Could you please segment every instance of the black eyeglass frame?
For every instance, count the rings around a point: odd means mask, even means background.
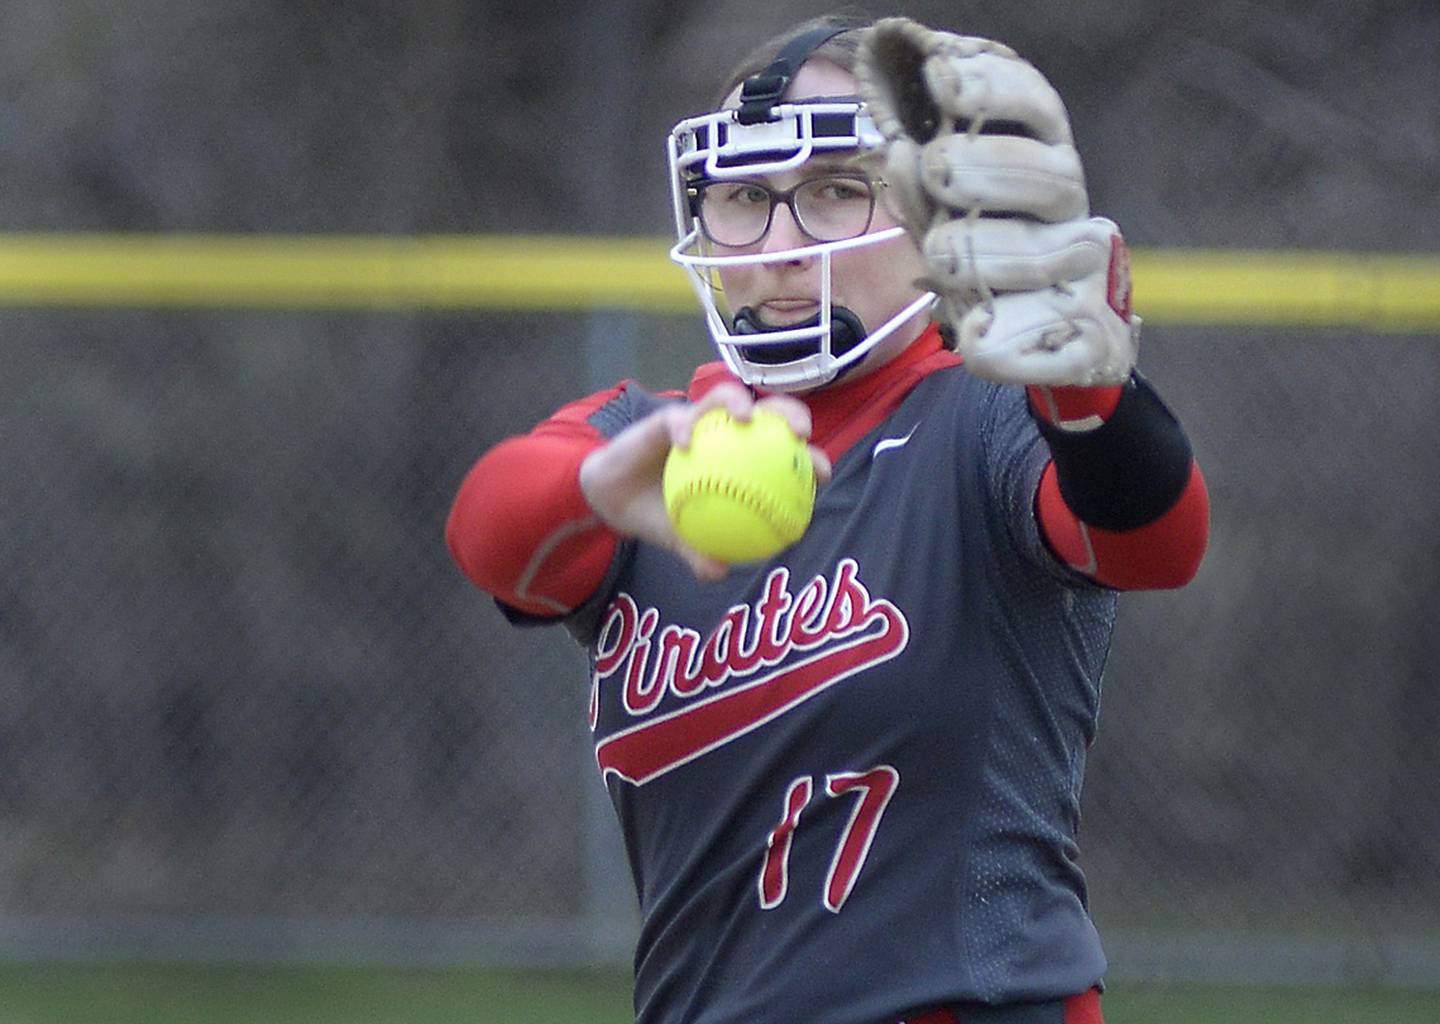
[[[703,237],[712,243],[730,248],[743,248],[757,243],[764,239],[772,228],[775,209],[779,205],[785,204],[802,233],[814,242],[825,243],[844,241],[864,235],[872,226],[877,203],[877,192],[886,183],[861,172],[838,171],[816,175],[798,182],[787,190],[777,190],[759,181],[747,179],[705,178],[691,182],[687,187],[690,209]],[[794,198],[799,191],[816,183],[835,180],[862,183],[869,195],[869,208],[863,225],[858,231],[835,238],[820,237],[810,230],[796,208]],[[719,240],[712,235],[702,211],[704,191],[710,187],[722,185],[756,187],[767,194],[768,207],[762,228],[754,238],[740,243]]]

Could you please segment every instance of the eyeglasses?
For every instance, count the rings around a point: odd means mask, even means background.
[[[698,218],[705,237],[717,244],[735,248],[751,245],[762,240],[771,228],[775,207],[781,203],[789,208],[802,232],[817,242],[834,242],[856,237],[868,231],[875,209],[875,185],[864,175],[835,174],[807,179],[782,192],[755,181],[703,181],[690,186],[692,209]]]

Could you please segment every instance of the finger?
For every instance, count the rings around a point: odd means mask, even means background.
[[[1050,145],[1021,137],[946,135],[926,145],[921,156],[921,173],[924,186],[936,199],[954,210],[1018,213],[1049,222],[1077,219],[1089,215],[1083,169],[1076,149],[1069,145]]]
[[[900,137],[886,145],[885,167],[880,179],[884,186],[880,193],[881,199],[891,216],[919,237],[929,228],[942,208],[921,187],[920,163],[922,155],[922,147],[908,137]]]
[[[702,398],[701,403],[706,412],[715,407],[723,407],[733,419],[748,420],[756,401],[754,395],[746,388],[734,382],[725,382],[712,389]]]
[[[977,291],[984,287],[996,292],[1032,290],[1077,280],[1105,267],[1110,256],[1113,225],[1100,218],[1049,224],[1013,219],[981,218],[948,221],[932,230],[924,240],[923,249],[931,276],[948,280],[944,290]]]
[[[733,419],[748,420],[755,401],[750,392],[741,385],[731,382],[725,382],[714,387],[694,403],[675,405],[668,421],[669,436],[672,446],[684,449],[689,447],[695,422],[709,412],[717,408],[723,408]]]
[[[977,376],[997,382],[1048,385],[1070,384],[1085,365],[1085,350],[1078,333],[1060,317],[1046,307],[1048,303],[1034,304],[1032,295],[1017,295],[998,298],[990,310],[972,310],[959,324],[959,344],[967,370]],[[1020,300],[1017,309],[1011,299]]]
[[[669,450],[671,430],[669,424],[679,410],[677,406],[667,406],[627,426],[594,453],[608,467],[604,475],[611,476],[633,472],[637,467],[657,465]]]
[[[959,343],[967,368],[976,375],[1000,382],[1047,385],[1117,383],[1125,379],[1134,363],[1136,335],[1104,306],[1103,297],[1083,294],[1093,288],[1104,290],[1103,282],[1088,282],[1073,295],[1055,291],[1014,293],[997,297],[988,310],[974,310],[959,324]]]
[[[782,395],[764,397],[755,406],[777,414],[786,421],[792,431],[797,437],[805,439],[810,436],[812,429],[812,418],[809,408],[802,402],[794,398]]]
[[[862,94],[875,112],[877,126],[890,142],[904,135],[923,142],[933,137],[940,125],[943,115],[925,75],[927,61],[952,61],[987,53],[1003,58],[1016,58],[1014,51],[1000,43],[978,37],[938,32],[908,18],[892,17],[877,21],[863,37],[857,56],[856,75]]]
[[[1068,115],[1058,92],[1036,67],[1015,55],[984,51],[958,56],[942,51],[928,58],[924,65],[924,77],[931,96],[941,112],[958,122],[957,130],[963,131],[974,122],[1026,135],[1048,144],[1069,144],[1072,140]]]
[[[817,483],[822,484],[828,483],[833,478],[833,466],[827,454],[817,446],[808,446]]]

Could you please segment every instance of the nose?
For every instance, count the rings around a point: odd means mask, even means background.
[[[762,252],[779,252],[800,248],[810,243],[810,239],[800,228],[792,210],[788,204],[777,204],[773,212],[770,229],[763,241]],[[805,262],[805,257],[790,261],[796,263]]]

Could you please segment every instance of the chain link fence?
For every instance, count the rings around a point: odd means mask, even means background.
[[[586,689],[582,654],[561,632],[514,631],[451,567],[440,536],[450,494],[476,453],[590,386],[596,332],[630,331],[656,386],[676,385],[703,348],[691,318],[430,317],[11,313],[0,316],[7,370],[0,388],[0,478],[6,480],[0,555],[0,906],[9,953],[51,951],[554,962],[624,961],[634,903],[583,726]],[[1191,430],[1213,487],[1213,551],[1188,590],[1124,598],[1086,797],[1083,842],[1097,916],[1116,944],[1117,969],[1197,970],[1228,954],[1234,970],[1347,970],[1371,979],[1440,981],[1434,910],[1440,903],[1440,687],[1435,686],[1439,476],[1433,471],[1440,430],[1425,410],[1440,386],[1440,351],[1431,338],[1152,329],[1144,362]],[[1267,962],[1250,949],[1303,940],[1314,945]],[[1157,964],[1157,935],[1200,945]]]
[[[1191,951],[1186,961],[1264,981],[1305,961],[1320,981],[1351,976],[1437,978],[1436,909],[1440,904],[1440,795],[1426,781],[1440,776],[1440,688],[1436,684],[1440,642],[1428,622],[1440,596],[1431,567],[1440,564],[1440,529],[1429,512],[1440,484],[1431,449],[1440,436],[1426,409],[1440,376],[1435,338],[1367,337],[1336,333],[1156,331],[1143,361],[1188,424],[1212,488],[1215,522],[1208,561],[1191,587],[1177,594],[1129,595],[1122,603],[1087,795],[1085,841],[1100,923],[1139,931],[1126,949],[1141,963],[1154,957],[1156,930],[1209,935],[1213,962]],[[1396,935],[1424,941],[1397,948]]]
[[[511,630],[451,566],[440,536],[451,493],[477,453],[574,397],[624,376],[673,387],[708,353],[697,316],[225,311],[0,309],[0,806],[0,955],[329,958],[529,963],[626,962],[635,918],[627,871],[586,742],[584,658],[563,634]],[[1084,804],[1083,846],[1095,910],[1119,976],[1440,983],[1440,629],[1440,461],[1440,344],[1435,335],[1151,326],[1141,361],[1189,428],[1213,489],[1214,541],[1200,578],[1181,593],[1124,598]],[[675,117],[702,108],[722,67],[759,37],[818,11],[813,5],[613,3],[562,16],[438,0],[420,17],[376,0],[348,5],[144,2],[124,20],[93,5],[20,3],[0,12],[0,230],[655,233],[666,228],[659,141]],[[1007,39],[1051,72],[1071,105],[1096,200],[1139,244],[1430,250],[1440,190],[1440,126],[1433,117],[1440,16],[1428,3],[1253,6],[1233,0],[1173,20],[1156,6],[1092,2],[1054,18],[981,3],[906,5],[905,14]]]

